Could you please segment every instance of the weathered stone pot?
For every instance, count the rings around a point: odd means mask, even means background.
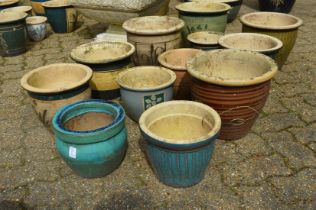
[[[144,111],[154,105],[167,101],[172,100],[173,96],[173,85],[176,79],[176,76],[174,72],[168,69],[162,67],[154,66],[143,66],[131,68],[119,74],[118,78],[118,82],[120,87],[121,98],[124,104],[128,116],[134,121],[138,122],[139,118]]]
[[[270,12],[254,12],[256,13],[251,13],[244,15],[240,18],[242,25],[242,32],[260,33],[269,35],[277,38],[281,40],[283,44],[282,48],[279,52],[276,61],[278,64],[279,68],[281,68],[287,59],[296,41],[298,30],[299,27],[303,24],[302,20],[294,16],[286,14]]]
[[[259,4],[259,9],[262,11],[270,11],[274,12],[289,13],[292,9],[295,3],[295,0],[258,0]]]
[[[68,3],[67,0],[51,0],[53,1],[49,1],[42,3],[42,5],[45,9],[45,15],[46,15],[51,26],[54,32],[59,33],[68,33],[74,31],[75,29],[76,24],[77,20],[77,12],[73,7],[73,6]]]
[[[45,16],[45,9],[42,5],[42,3],[46,2],[47,1],[49,0],[30,0],[33,11],[35,15],[41,16]]]
[[[89,87],[89,81],[92,76],[92,70],[87,66],[79,64],[73,64],[59,63],[57,64],[53,64],[40,67],[29,72],[24,75],[21,80],[21,85],[27,92],[30,98],[33,107],[35,111],[44,125],[50,126],[52,118],[58,109],[64,106],[77,101],[91,98],[91,91]]]
[[[228,13],[231,8],[229,5],[222,3],[197,2],[196,2],[188,2],[177,5],[176,8],[179,12],[179,18],[185,21],[185,26],[182,33],[184,38],[185,38],[191,33],[199,31],[208,31],[225,32],[226,27],[227,23],[227,17]]]
[[[282,47],[283,46],[282,42],[278,39],[277,38],[262,34],[250,33],[232,33],[234,34],[229,34],[225,35],[219,39],[219,43],[223,48],[230,49],[235,49],[248,50],[258,52],[266,55],[274,59],[275,59],[279,51]]]
[[[132,44],[125,42],[113,42],[103,41],[101,42],[97,42],[85,44],[79,46],[71,51],[71,58],[77,62],[84,64],[88,66],[94,71],[92,78],[90,82],[90,86],[92,90],[92,97],[95,98],[105,99],[106,100],[120,98],[120,89],[119,85],[116,80],[119,73],[123,71],[128,68],[132,67],[131,57],[135,50],[135,48]]]
[[[117,168],[118,168],[124,158],[127,147],[127,133],[124,122],[125,116],[123,108],[118,104],[109,101],[97,100],[86,100],[68,105],[59,110],[55,115],[53,119],[53,126],[56,142],[56,149],[67,164],[74,172],[83,177],[92,178],[101,177],[111,173]]]
[[[159,104],[145,111],[140,118],[139,122],[141,133],[145,140],[145,149],[150,163],[156,176],[163,183],[175,187],[188,187],[197,184],[203,179],[205,171],[213,154],[214,148],[214,143],[219,133],[221,125],[221,120],[217,112],[208,106],[201,103],[189,101],[171,101]]]
[[[30,40],[35,41],[40,41],[44,39],[46,35],[47,31],[47,18],[42,16],[34,16],[26,18],[27,30],[28,36]]]
[[[220,47],[219,43],[218,42],[220,37],[221,37],[225,34],[220,32],[202,31],[198,31],[200,32],[195,32],[188,35],[187,38],[188,42],[189,42],[191,47],[194,48],[203,50],[207,51],[210,50],[219,49]]]
[[[232,140],[244,137],[250,130],[263,107],[269,94],[270,82],[271,78],[277,73],[277,66],[273,59],[259,53],[249,51],[226,49],[224,50],[216,50],[199,54],[188,61],[187,66],[189,74],[193,77],[191,90],[193,99],[204,103],[212,107],[220,114],[222,121],[222,127],[219,139]]]
[[[17,7],[12,7],[5,9],[1,10],[1,12],[20,12],[24,13],[23,12],[28,14],[28,16],[31,16],[32,14],[32,7],[30,6],[15,6]]]
[[[136,50],[132,58],[135,65],[158,65],[158,61],[157,59],[160,54],[170,49],[180,48],[182,43],[181,30],[184,26],[184,22],[178,18],[174,17],[164,16],[146,16],[145,17],[133,18],[124,22],[123,27],[127,33],[127,40],[135,46]]]
[[[160,65],[166,68],[170,69],[174,71],[176,75],[176,80],[174,84],[174,98],[180,100],[190,100],[190,86],[191,86],[190,82],[191,82],[188,74],[186,68],[186,64],[187,60],[188,60],[201,51],[196,49],[188,48],[181,48],[177,49],[169,50],[160,55],[158,58]]]
[[[26,24],[25,20],[27,16],[27,14],[25,13],[9,12],[2,12],[4,13],[0,13],[0,56],[11,56],[20,54],[25,52],[26,50],[26,43],[27,39],[26,28]]]
[[[19,2],[19,0],[4,0],[0,2],[0,10],[6,9],[12,7],[17,6]]]
[[[221,3],[225,3],[231,6],[231,9],[228,14],[228,23],[229,23],[235,20],[240,10],[242,3],[243,0],[191,0],[189,1],[198,2],[210,2]]]

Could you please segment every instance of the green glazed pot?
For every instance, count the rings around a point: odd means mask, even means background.
[[[282,41],[283,45],[282,49],[279,52],[276,58],[276,61],[280,69],[283,66],[296,42],[297,37],[298,29],[303,23],[301,19],[291,15],[281,13],[271,12],[254,12],[256,13],[251,13],[244,15],[240,18],[242,25],[242,32],[259,33],[269,35],[277,38]]]
[[[185,26],[182,32],[183,38],[186,39],[187,35],[194,32],[201,31],[206,31],[225,32],[227,21],[228,13],[231,8],[229,5],[222,3],[195,2],[194,2],[188,2],[177,5],[176,8],[179,12],[179,18],[185,22]]]
[[[7,12],[2,12],[4,13],[0,13],[0,55],[3,56],[11,56],[20,54],[25,52],[26,50],[27,33],[26,32],[26,20],[27,14],[25,13]]]

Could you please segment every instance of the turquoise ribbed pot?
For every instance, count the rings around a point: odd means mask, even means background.
[[[68,105],[58,111],[53,118],[53,126],[55,134],[56,146],[58,152],[70,168],[81,177],[92,178],[101,177],[111,173],[117,168],[118,168],[124,158],[127,147],[127,133],[124,121],[125,117],[125,113],[122,107],[118,104],[109,101],[97,100],[85,100],[72,104]]]

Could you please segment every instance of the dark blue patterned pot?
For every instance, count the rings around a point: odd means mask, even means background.
[[[288,13],[290,12],[292,8],[295,3],[295,0],[259,0],[259,7],[261,11],[271,11],[275,12]]]

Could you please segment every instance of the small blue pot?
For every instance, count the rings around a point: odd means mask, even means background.
[[[145,111],[142,115],[139,121],[140,129],[145,141],[145,148],[148,158],[157,177],[162,183],[175,187],[188,187],[197,184],[203,179],[205,172],[214,150],[214,142],[219,134],[221,123],[220,117],[216,111],[206,105],[197,102],[189,101],[172,101],[159,104]],[[161,135],[151,129],[151,126],[164,117],[181,116],[187,116],[189,115],[201,119],[202,127],[206,124],[211,125],[207,131],[207,134],[195,138],[183,139],[175,139],[164,137],[163,136],[167,132],[162,132]],[[164,121],[166,128],[175,129],[174,125],[184,123],[180,120],[174,124],[169,123],[173,121],[169,119],[169,121]],[[196,123],[196,121],[189,121],[189,123]],[[176,132],[178,131],[172,130],[171,132]],[[183,132],[181,130],[177,132]]]
[[[59,110],[55,115],[52,122],[55,135],[56,145],[57,150],[64,160],[72,170],[79,175],[86,178],[93,178],[105,176],[118,168],[124,158],[127,147],[127,133],[124,121],[125,117],[125,113],[122,107],[118,104],[109,101],[97,100],[86,100],[68,105]],[[112,116],[112,121],[107,125],[91,130],[78,131],[69,129],[65,124],[66,122],[79,116],[83,117],[88,113],[101,114],[106,114]],[[92,124],[97,117],[85,122],[88,124]]]

